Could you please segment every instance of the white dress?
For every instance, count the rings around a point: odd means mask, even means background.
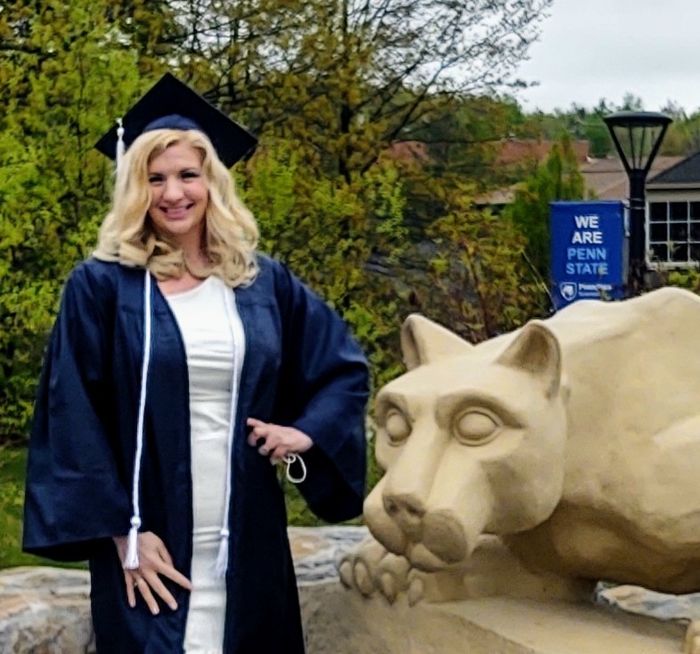
[[[194,289],[165,296],[175,316],[185,344],[189,377],[191,444],[191,463],[193,490],[193,552],[191,574],[192,586],[185,636],[185,652],[196,654],[220,654],[223,650],[224,618],[226,599],[225,580],[216,576],[215,567],[225,506],[229,432],[232,418],[232,400],[235,405],[242,364],[244,344],[243,328],[236,309],[234,293],[218,277],[210,276]],[[241,352],[235,352],[234,343]]]

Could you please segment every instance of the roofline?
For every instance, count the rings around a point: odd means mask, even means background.
[[[688,182],[678,183],[669,182],[649,183],[646,185],[647,191],[662,190],[677,190],[700,189],[700,180],[695,182]]]
[[[654,184],[654,182],[657,178],[667,174],[691,159],[700,154],[700,150],[682,159],[676,163],[662,171],[661,171],[648,180],[647,185],[647,189],[650,184]],[[665,182],[661,182],[662,184]]]

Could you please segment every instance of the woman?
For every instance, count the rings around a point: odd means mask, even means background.
[[[287,539],[284,500],[273,464],[284,461],[312,510],[323,519],[336,522],[360,514],[365,470],[363,426],[367,387],[366,364],[341,320],[279,263],[255,253],[258,228],[236,196],[225,164],[230,165],[250,147],[252,137],[171,76],[166,76],[124,117],[126,152],[122,157],[116,130],[97,145],[119,155],[113,206],[103,224],[95,256],[76,267],[66,284],[40,382],[28,462],[24,550],[60,560],[89,559],[92,583],[91,600],[98,652],[222,652],[229,653],[304,652],[294,573]]]

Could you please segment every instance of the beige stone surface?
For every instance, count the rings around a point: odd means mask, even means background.
[[[363,527],[322,527],[318,528],[289,528],[300,587],[303,620],[309,639],[309,654],[356,654],[420,652],[447,654],[502,654],[541,653],[572,654],[593,652],[603,654],[677,651],[683,626],[644,619],[632,620],[610,608],[515,600],[508,598],[489,598],[437,605],[422,603],[410,608],[404,596],[391,607],[379,593],[370,601],[340,587],[333,564],[340,553],[352,547],[368,534]],[[88,572],[53,568],[18,568],[0,571],[0,653],[79,654],[93,651],[89,611]],[[679,598],[651,593],[640,588],[620,587],[601,589],[602,601],[667,620],[700,618],[700,595]],[[594,649],[594,633],[615,648]]]
[[[391,605],[379,597],[367,600],[332,583],[299,587],[309,654],[637,654],[678,654],[684,627],[635,616],[611,614],[594,607],[561,602],[546,602],[498,597],[437,604],[420,604],[411,608],[403,599]]]
[[[502,595],[543,598],[583,598],[596,580],[604,579],[670,593],[688,593],[700,590],[700,486],[697,482],[697,463],[700,459],[700,354],[696,345],[700,326],[700,297],[681,289],[666,288],[623,302],[580,301],[544,321],[532,321],[517,331],[474,346],[420,315],[410,316],[403,327],[401,343],[408,372],[379,389],[375,409],[377,427],[376,456],[385,474],[365,502],[364,517],[374,538],[346,557],[340,567],[342,580],[368,597],[378,591],[392,602],[405,593],[411,603]],[[700,654],[700,639],[687,651]]]
[[[0,575],[0,651],[4,654],[85,654],[95,652],[89,605],[89,574],[85,571],[43,567],[21,567],[3,571]]]

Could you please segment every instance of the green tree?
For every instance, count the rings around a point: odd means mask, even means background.
[[[398,356],[394,343],[400,299],[387,269],[398,267],[407,246],[406,215],[410,213],[408,183],[399,164],[382,155],[392,142],[414,135],[464,101],[451,135],[464,126],[477,140],[488,136],[488,121],[479,116],[479,105],[490,108],[504,127],[510,110],[472,95],[519,84],[512,74],[537,34],[539,23],[552,0],[478,0],[467,5],[444,0],[301,1],[255,0],[224,4],[218,0],[41,0],[10,0],[0,8],[0,74],[6,111],[0,115],[0,371],[0,442],[25,434],[43,344],[56,305],[60,284],[72,266],[89,252],[109,200],[111,165],[91,149],[95,140],[167,67],[181,76],[260,133],[262,144],[259,156],[240,174],[248,201],[260,219],[265,248],[285,259],[349,319],[384,375],[395,369]],[[446,157],[453,173],[482,174],[487,168],[487,147],[453,148]],[[445,214],[445,202],[431,196],[430,175],[445,173],[427,168],[421,173],[426,191],[425,214],[432,220]]]
[[[554,146],[546,161],[529,177],[520,184],[515,193],[514,201],[504,210],[504,218],[513,222],[527,240],[524,255],[532,268],[543,280],[549,280],[550,242],[549,220],[550,202],[560,200],[570,200],[583,199],[585,195],[584,179],[578,169],[578,163],[569,138],[566,134]]]
[[[88,253],[108,201],[107,172],[112,167],[91,149],[98,135],[107,128],[115,110],[122,110],[139,85],[135,53],[124,45],[125,35],[117,31],[107,18],[111,4],[92,0],[77,0],[67,3],[56,0],[37,3],[20,1],[4,5],[0,15],[3,50],[0,57],[0,72],[7,111],[0,120],[0,337],[0,443],[24,437],[31,408],[41,353],[57,302],[59,288],[71,267]]]
[[[503,170],[494,164],[500,143],[510,137],[530,137],[526,125],[526,119],[518,103],[511,98],[492,95],[480,94],[426,100],[426,105],[434,102],[430,121],[405,131],[405,136],[427,145],[431,176],[452,176],[470,179],[482,189],[504,183]]]
[[[349,184],[337,179],[318,178],[306,165],[290,142],[270,139],[256,154],[248,165],[238,170],[238,185],[247,204],[256,216],[261,230],[261,249],[283,260],[346,318],[366,350],[373,365],[374,387],[383,383],[397,370],[398,357],[387,346],[398,333],[397,308],[389,281],[372,270],[368,263],[374,256],[388,262],[397,261],[406,245],[406,232],[403,222],[405,199],[402,185],[391,162],[378,163],[364,176]]]
[[[231,4],[208,0],[177,2],[178,23],[187,36],[183,45],[182,71],[211,90],[212,97],[243,117],[256,130],[295,140],[308,163],[330,176],[339,175],[349,184],[354,175],[366,173],[390,143],[409,134],[411,129],[431,121],[441,99],[516,84],[512,74],[537,35],[540,22],[552,0],[478,0],[469,4],[447,0],[318,0],[290,2],[278,0],[247,0]]]
[[[428,231],[433,246],[425,277],[416,276],[413,286],[415,306],[422,312],[453,330],[471,342],[476,343],[518,327],[534,315],[542,315],[546,310],[546,294],[541,284],[528,268],[524,256],[527,242],[514,225],[489,211],[477,208],[473,202],[473,189],[463,184],[444,190],[446,213],[432,224]]]
[[[700,150],[700,110],[688,115],[683,108],[670,101],[661,111],[672,118],[673,122],[669,126],[661,146],[660,153],[667,155],[690,155]]]

